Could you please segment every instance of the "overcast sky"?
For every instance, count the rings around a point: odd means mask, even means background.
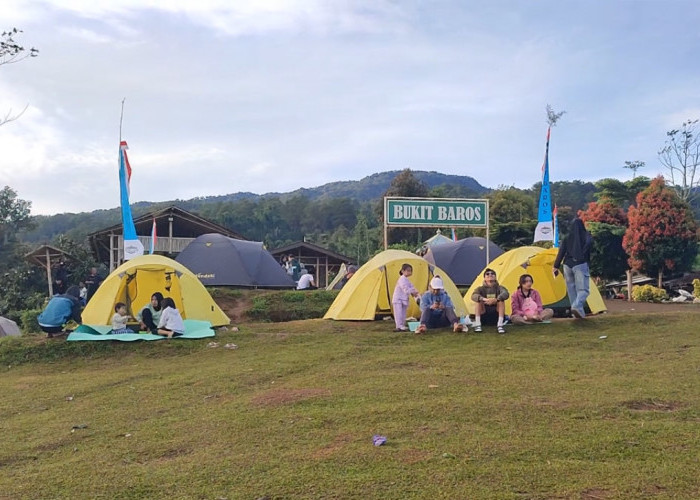
[[[132,202],[179,199],[239,192],[284,192],[340,180],[358,180],[375,172],[407,168],[473,176],[481,185],[529,187],[540,180],[546,130],[546,104],[567,112],[552,132],[550,155],[551,181],[613,177],[628,180],[633,174],[622,166],[626,160],[643,160],[648,166],[637,173],[651,177],[664,173],[657,156],[668,131],[690,118],[700,118],[700,2],[693,0],[522,0],[445,1],[331,0],[2,0],[2,28],[23,28],[19,43],[40,49],[39,57],[0,67],[0,115],[29,106],[21,118],[0,128],[0,187],[8,185],[32,203],[32,214],[90,211],[119,205],[117,158],[121,100],[126,98],[122,135],[130,145]]]

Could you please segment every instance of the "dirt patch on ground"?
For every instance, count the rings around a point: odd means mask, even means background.
[[[330,390],[318,388],[306,388],[304,389],[275,389],[255,397],[252,402],[255,406],[266,407],[272,407],[286,405],[313,398],[331,396]]]
[[[217,304],[230,319],[233,322],[240,322],[245,321],[248,309],[249,311],[252,306],[252,298],[245,294],[241,297],[217,296],[214,299]]]
[[[349,434],[341,434],[336,436],[332,442],[316,451],[312,454],[312,458],[319,459],[326,459],[332,456],[338,451],[349,444],[352,440],[352,436]]]
[[[682,407],[683,403],[672,401],[663,401],[651,399],[647,399],[643,400],[635,400],[623,402],[622,406],[629,409],[644,411],[656,411],[669,412],[674,411]]]
[[[608,490],[600,488],[591,488],[581,492],[581,500],[589,500],[604,499],[608,498],[612,495]]]

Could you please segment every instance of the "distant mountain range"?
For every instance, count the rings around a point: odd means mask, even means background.
[[[186,210],[196,212],[204,205],[216,203],[231,202],[247,199],[253,201],[262,198],[278,197],[282,201],[298,196],[304,196],[312,200],[327,198],[348,198],[363,202],[379,199],[389,187],[392,181],[401,171],[395,170],[370,175],[358,181],[338,181],[311,188],[302,188],[286,193],[267,193],[260,195],[248,192],[241,192],[224,195],[201,197],[185,200],[176,200],[161,202],[138,202],[131,205],[134,218],[151,211],[172,205],[176,205]],[[74,214],[62,214],[35,217],[36,228],[24,235],[23,240],[29,242],[47,242],[59,234],[67,233],[73,237],[80,237],[103,228],[119,223],[121,217],[119,206],[112,209]],[[430,188],[447,185],[453,192],[468,193],[473,197],[491,191],[469,176],[449,175],[431,171],[412,171],[413,176],[423,182]]]
[[[274,197],[279,197],[282,201],[297,196],[305,196],[312,200],[326,198],[349,198],[361,201],[368,201],[378,199],[388,189],[393,179],[401,172],[396,170],[372,174],[358,181],[340,181],[328,183],[321,186],[310,188],[302,188],[286,193],[267,193],[260,195],[248,192],[241,192],[224,195],[195,198],[186,202],[210,203]],[[473,178],[469,176],[449,175],[436,172],[412,171],[414,177],[423,182],[430,188],[443,185],[459,186],[480,194],[491,190],[481,185]]]

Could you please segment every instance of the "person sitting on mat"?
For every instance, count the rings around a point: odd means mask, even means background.
[[[183,319],[178,310],[173,299],[169,297],[163,299],[162,304],[162,313],[158,325],[157,333],[171,338],[175,336],[182,336],[185,332],[185,327]]]
[[[115,334],[119,334],[134,333],[131,329],[127,328],[127,323],[130,318],[127,311],[127,305],[121,302],[115,303],[115,313],[112,318],[112,331],[109,333]]]
[[[512,315],[509,320],[515,325],[531,324],[537,322],[548,321],[552,318],[554,313],[552,309],[548,308],[543,308],[541,296],[538,291],[533,288],[534,281],[532,276],[528,274],[523,274],[519,279],[519,284],[518,288],[511,296]]]
[[[509,298],[509,293],[507,289],[499,284],[496,278],[496,272],[488,267],[483,273],[484,279],[483,285],[477,287],[472,296],[472,301],[476,302],[475,313],[475,320],[473,324],[473,328],[475,332],[482,332],[481,324],[496,324],[498,333],[502,335],[506,333],[504,326],[505,306],[505,300]]]
[[[137,315],[136,319],[140,322],[140,326],[141,330],[148,331],[154,334],[157,334],[157,326],[161,316],[163,296],[161,292],[155,292],[151,297],[150,303],[145,306]]]

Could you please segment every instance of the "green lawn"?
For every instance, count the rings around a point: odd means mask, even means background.
[[[700,343],[698,339],[699,312],[685,315],[612,315],[509,329],[507,336],[496,336],[494,327],[481,334],[455,334],[445,329],[422,336],[393,333],[393,322],[336,322],[319,320],[240,324],[241,331],[217,334],[218,348],[207,347],[210,340],[130,343],[72,343],[35,337],[0,341],[0,433],[0,498],[200,498],[204,499],[373,498],[389,499],[434,498],[464,499],[479,498],[700,498]],[[386,446],[372,446],[373,434],[387,436]],[[224,349],[226,342],[236,342],[238,349]]]

